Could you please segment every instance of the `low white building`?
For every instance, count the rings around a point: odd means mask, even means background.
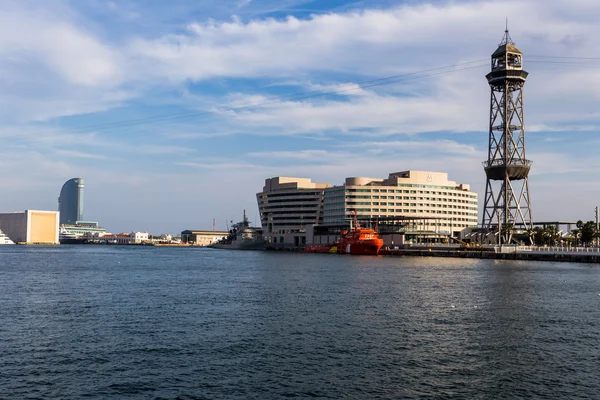
[[[132,232],[130,235],[131,240],[132,238],[132,243],[138,244],[141,243],[146,242],[149,240],[149,236],[148,232]]]
[[[146,232],[133,232],[129,233],[124,233],[116,234],[108,233],[98,238],[108,244],[120,244],[124,245],[131,244],[140,244],[145,243],[149,241],[149,234]]]
[[[229,233],[228,231],[222,231],[200,230],[186,230],[181,232],[181,242],[199,246],[207,246],[217,242],[227,237]]]

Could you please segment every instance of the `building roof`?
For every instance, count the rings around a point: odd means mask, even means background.
[[[505,45],[500,45],[492,55],[492,57],[495,57],[500,56],[506,53],[522,54],[522,52],[513,44],[503,44]]]
[[[193,234],[198,235],[198,234],[203,235],[226,235],[230,233],[227,231],[206,230],[185,230],[180,233],[183,235],[189,235]]]

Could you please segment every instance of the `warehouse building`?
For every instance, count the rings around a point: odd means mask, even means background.
[[[21,244],[59,244],[59,212],[55,211],[25,210],[24,212],[4,213],[0,213],[0,228],[13,242]]]
[[[229,233],[228,231],[222,231],[200,230],[185,230],[181,232],[181,239],[182,243],[187,243],[200,246],[207,246],[216,243],[221,240],[227,237]]]

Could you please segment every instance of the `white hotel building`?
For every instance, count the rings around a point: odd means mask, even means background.
[[[324,227],[346,225],[355,211],[359,220],[369,220],[374,221],[388,219],[411,221],[410,226],[413,231],[458,236],[460,231],[470,227],[477,227],[478,217],[478,194],[471,191],[469,185],[449,181],[447,173],[409,170],[389,174],[388,179],[378,178],[354,177],[346,178],[344,186],[312,183],[310,179],[302,178],[279,177],[267,179],[262,193],[256,194],[265,238],[272,243],[287,244],[296,246],[314,242],[314,232],[313,225]]]
[[[324,191],[332,185],[321,183],[313,183],[310,179],[304,178],[280,177],[266,179],[262,192],[257,194],[257,198],[264,238],[269,243],[287,244],[297,246],[301,246],[307,244],[306,230],[307,226],[323,224],[323,205]]]
[[[382,217],[407,217],[420,223],[422,229],[451,235],[468,227],[476,227],[478,220],[478,200],[477,193],[470,191],[470,185],[449,181],[447,173],[409,170],[389,174],[388,179],[357,177],[346,178],[344,186],[333,187],[325,192],[323,225],[337,224],[350,218],[353,209],[359,219],[369,219],[376,220]]]

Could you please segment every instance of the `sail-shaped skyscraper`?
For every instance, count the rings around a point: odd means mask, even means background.
[[[59,204],[60,220],[60,225],[67,224],[72,225],[79,221],[83,220],[84,188],[84,178],[73,178],[64,183],[58,199]]]

